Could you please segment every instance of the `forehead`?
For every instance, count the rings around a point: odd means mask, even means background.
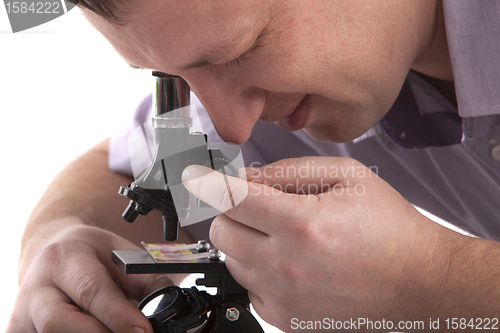
[[[89,20],[110,42],[121,55],[128,61],[142,65],[150,64],[146,67],[160,69],[156,63],[159,58],[166,58],[176,66],[178,58],[185,58],[191,54],[198,54],[209,51],[214,48],[234,48],[238,42],[242,42],[251,33],[262,26],[268,16],[267,10],[269,2],[261,0],[232,0],[192,1],[178,0],[174,1],[154,0],[146,1],[130,1],[119,4],[119,9],[126,13],[126,26],[116,26],[102,19],[91,13],[84,13]]]

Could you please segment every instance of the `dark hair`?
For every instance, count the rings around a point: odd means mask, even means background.
[[[123,13],[119,11],[115,4],[113,0],[66,0],[80,7],[81,8],[89,10],[104,18],[114,24],[119,25],[125,25],[123,18]]]

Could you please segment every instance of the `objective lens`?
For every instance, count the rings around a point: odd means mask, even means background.
[[[181,288],[174,286],[169,286],[156,291],[148,296],[140,303],[138,307],[146,317],[151,319],[153,318],[160,323],[170,319],[174,319],[183,313],[188,308],[189,304],[188,300]]]
[[[159,295],[146,304],[142,310],[141,310],[144,315],[148,317],[150,316],[154,316],[160,313],[169,307],[174,303],[178,296],[177,292],[173,291],[166,294]]]

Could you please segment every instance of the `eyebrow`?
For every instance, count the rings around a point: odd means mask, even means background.
[[[204,67],[212,65],[217,62],[227,57],[234,52],[236,48],[240,45],[245,35],[245,34],[242,30],[235,38],[225,44],[223,48],[213,50],[204,55],[200,59],[189,64],[181,67],[181,70],[185,71]],[[132,68],[141,70],[145,70],[146,68],[141,67],[125,60],[126,63]]]
[[[228,42],[223,46],[219,49],[212,50],[200,58],[200,59],[189,64],[181,67],[182,70],[187,70],[200,68],[204,67],[209,66],[221,60],[226,58],[235,51],[237,47],[241,44],[245,35],[245,32],[240,32],[235,38]]]
[[[219,61],[221,59],[225,58],[225,56],[222,56],[218,57],[211,57],[209,58],[212,60],[203,60],[197,61],[193,63],[181,67],[181,69],[185,71],[187,70],[205,67],[211,65],[215,62]],[[127,61],[125,61],[130,68],[141,70],[146,70],[146,68],[136,65]],[[226,53],[229,54],[230,52]],[[207,59],[210,57],[205,58]]]
[[[225,57],[214,58],[214,60],[203,60],[197,61],[193,63],[181,67],[181,69],[185,71],[188,70],[200,68],[212,65],[214,63]]]

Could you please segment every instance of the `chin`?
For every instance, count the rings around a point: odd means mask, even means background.
[[[337,128],[334,126],[330,126],[308,127],[303,130],[312,138],[318,141],[324,142],[341,143],[349,142],[359,137],[371,128],[371,124],[370,126],[365,126],[362,128],[355,126],[351,127]]]
[[[310,137],[318,141],[324,142],[341,143],[349,142],[359,137],[365,133],[375,124],[380,120],[386,112],[386,108],[376,104],[372,101],[364,103],[348,104],[350,103],[332,103],[332,101],[324,98],[317,98],[311,112],[311,117],[304,130]]]

